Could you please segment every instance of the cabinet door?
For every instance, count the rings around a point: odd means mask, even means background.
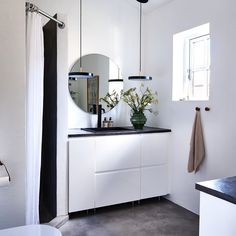
[[[96,193],[95,206],[98,207],[106,206],[116,204],[133,201],[140,199],[140,169],[135,169],[133,170],[119,171],[103,173],[96,174]]]
[[[94,208],[95,179],[94,172],[94,162],[95,142],[95,138],[79,138],[75,139],[71,139],[69,142],[69,212],[79,211]]]
[[[168,194],[169,189],[168,188],[168,170],[167,165],[163,165],[159,166],[145,167],[141,168],[141,199],[149,198],[158,196],[162,196]]]
[[[115,136],[96,137],[96,172],[101,172],[119,170],[125,169],[136,168],[140,167],[140,135],[119,135]]]
[[[153,134],[143,134],[141,137],[141,166],[145,166],[162,165],[166,163],[167,163],[167,148],[168,143],[169,133],[155,133]]]

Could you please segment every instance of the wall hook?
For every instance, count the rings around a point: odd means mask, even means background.
[[[196,111],[200,111],[201,110],[200,107],[196,107],[195,109]]]
[[[205,111],[210,111],[210,108],[209,107],[205,107]]]
[[[11,177],[7,168],[5,164],[1,161],[0,162],[0,166],[4,166],[5,169],[7,173],[9,178],[9,183],[11,181]]]

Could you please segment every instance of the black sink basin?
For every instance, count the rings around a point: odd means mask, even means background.
[[[93,133],[100,132],[120,132],[124,131],[131,130],[131,128],[119,127],[110,127],[108,128],[82,128],[80,129],[86,131],[91,132],[95,132]]]

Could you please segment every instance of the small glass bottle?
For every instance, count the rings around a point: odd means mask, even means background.
[[[112,117],[110,117],[108,123],[108,127],[113,127],[113,124]]]
[[[106,117],[104,117],[103,123],[103,127],[106,128],[108,127],[108,123],[110,122],[108,122]]]

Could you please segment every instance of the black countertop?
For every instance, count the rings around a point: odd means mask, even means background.
[[[71,138],[75,137],[94,136],[98,136],[117,135],[137,134],[154,133],[160,133],[171,132],[171,130],[169,129],[153,127],[145,127],[141,130],[136,130],[132,127],[131,126],[129,127],[124,127],[128,129],[126,130],[119,131],[105,132],[90,132],[79,129],[70,129],[68,133],[68,137]]]
[[[230,177],[219,179],[202,182],[196,184],[196,189],[211,195],[221,199],[225,200],[234,204],[236,204],[236,176],[232,177]]]

